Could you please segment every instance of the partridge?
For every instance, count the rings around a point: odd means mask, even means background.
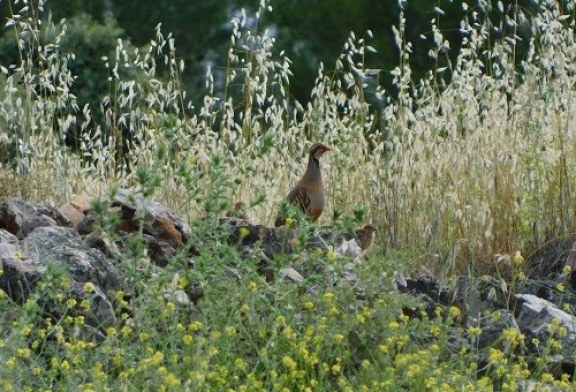
[[[362,251],[366,251],[374,242],[375,234],[376,229],[374,225],[368,224],[361,228],[362,229],[357,229],[355,232],[359,245]]]
[[[299,207],[302,212],[306,214],[311,221],[315,221],[319,218],[323,211],[325,206],[325,189],[322,177],[319,158],[326,152],[332,149],[320,143],[316,143],[310,148],[308,164],[307,168],[303,176],[293,189],[288,193],[287,198],[288,202]],[[282,214],[279,214],[275,221],[275,227],[284,225],[286,220]]]

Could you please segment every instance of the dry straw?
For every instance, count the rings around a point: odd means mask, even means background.
[[[147,51],[128,52],[119,40],[115,58],[102,58],[110,72],[113,93],[102,101],[106,121],[100,125],[90,121],[93,108],[77,108],[69,87],[75,82],[67,67],[68,57],[59,53],[59,41],[66,33],[66,23],[55,26],[54,42],[44,42],[36,12],[11,18],[22,55],[20,64],[2,66],[4,78],[0,100],[0,145],[16,147],[18,176],[49,180],[50,186],[27,192],[32,198],[62,202],[74,193],[103,194],[113,185],[137,187],[136,168],[145,168],[161,175],[162,183],[155,196],[191,219],[203,214],[204,200],[216,186],[224,199],[250,201],[263,191],[267,201],[252,208],[257,221],[271,223],[279,201],[302,172],[309,144],[320,140],[336,151],[327,157],[324,169],[331,202],[320,223],[331,224],[332,207],[347,213],[362,205],[368,211],[367,219],[379,226],[378,243],[382,249],[408,248],[458,267],[486,265],[497,254],[512,254],[532,240],[542,240],[545,233],[565,234],[574,230],[574,175],[576,162],[573,99],[576,50],[573,19],[563,14],[574,6],[572,0],[563,11],[555,1],[542,1],[537,14],[528,17],[519,9],[509,8],[501,26],[493,26],[487,16],[487,3],[469,12],[460,26],[464,39],[455,62],[431,70],[423,80],[413,81],[410,65],[411,44],[404,39],[404,15],[394,30],[401,61],[392,73],[398,96],[391,100],[378,88],[373,94],[382,107],[367,102],[366,95],[382,71],[365,68],[365,57],[370,55],[370,31],[363,38],[351,34],[334,66],[320,66],[309,104],[303,105],[290,99],[290,59],[273,51],[274,37],[258,23],[261,14],[270,8],[264,0],[253,24],[245,13],[234,19],[227,66],[223,74],[206,73],[207,92],[200,107],[192,107],[179,85],[184,66],[177,58],[174,39],[163,35],[159,26]],[[84,130],[81,156],[63,148],[62,137],[72,124]],[[435,18],[432,22],[432,38],[435,46],[429,54],[440,64],[450,49]],[[516,58],[519,30],[531,31],[526,59]],[[124,81],[119,72],[122,67],[136,69],[146,77]],[[130,134],[133,142],[128,152],[119,154],[123,131]],[[169,78],[159,78],[160,67],[168,71]],[[221,159],[216,173],[214,155]]]

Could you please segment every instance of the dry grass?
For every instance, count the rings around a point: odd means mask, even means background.
[[[311,101],[304,107],[289,98],[290,60],[273,52],[274,39],[265,31],[247,29],[242,18],[235,21],[226,71],[224,95],[217,95],[211,71],[206,74],[207,91],[202,107],[193,108],[179,87],[179,75],[185,70],[177,57],[173,40],[158,30],[148,52],[127,53],[120,42],[117,59],[106,59],[115,93],[104,100],[106,124],[90,122],[90,108],[81,108],[65,117],[55,115],[63,108],[74,108],[74,97],[67,93],[73,77],[67,73],[66,58],[58,55],[58,37],[54,46],[30,38],[38,29],[36,17],[16,18],[18,29],[30,32],[20,44],[39,47],[39,58],[26,57],[8,73],[0,99],[1,144],[17,146],[18,156],[15,173],[48,179],[51,188],[36,187],[37,182],[22,182],[20,193],[32,198],[62,203],[74,193],[103,194],[113,185],[136,187],[139,181],[136,168],[146,168],[163,179],[154,196],[191,219],[204,213],[206,197],[215,192],[224,199],[250,201],[263,192],[267,199],[250,210],[257,221],[271,223],[279,202],[304,169],[306,149],[317,140],[335,148],[326,158],[324,167],[331,202],[320,223],[331,224],[333,208],[348,214],[358,207],[366,207],[368,220],[380,227],[378,245],[384,250],[399,248],[422,252],[424,261],[437,260],[436,267],[487,269],[496,254],[511,254],[547,233],[574,232],[574,170],[576,165],[573,98],[576,49],[572,21],[562,16],[555,2],[544,2],[538,14],[533,16],[529,56],[516,68],[514,31],[519,24],[528,25],[519,12],[510,19],[509,34],[492,40],[488,21],[480,13],[475,20],[472,13],[462,24],[465,40],[454,65],[445,70],[431,70],[427,79],[412,81],[409,60],[411,44],[403,40],[404,19],[396,30],[401,64],[392,72],[399,97],[389,101],[381,90],[375,94],[386,105],[382,111],[373,110],[366,101],[368,81],[380,72],[364,68],[364,58],[370,54],[369,33],[364,39],[351,35],[332,73],[320,68]],[[62,147],[62,137],[70,123],[86,131],[81,157]],[[146,73],[144,80],[120,80],[119,67],[133,67]],[[118,154],[121,130],[128,129],[135,143],[126,155]],[[435,56],[443,56],[447,47],[435,22]],[[173,77],[161,81],[157,75],[161,67],[167,68]],[[219,156],[221,166],[214,170],[214,157]],[[443,81],[450,72],[450,83]]]

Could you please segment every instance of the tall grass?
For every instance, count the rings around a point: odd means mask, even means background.
[[[110,94],[101,103],[105,116],[104,123],[95,123],[91,115],[95,108],[78,108],[69,90],[75,82],[66,65],[71,57],[59,54],[59,41],[66,33],[66,22],[55,25],[50,35],[40,25],[40,13],[15,14],[10,24],[20,47],[21,61],[14,65],[3,64],[4,81],[0,98],[1,149],[15,153],[15,164],[3,161],[4,183],[19,178],[11,193],[61,203],[74,194],[103,195],[111,185],[137,187],[139,169],[153,170],[163,181],[154,196],[190,219],[205,214],[204,201],[225,176],[227,185],[217,191],[223,200],[255,201],[265,195],[265,202],[254,205],[251,212],[257,222],[271,223],[278,204],[303,171],[308,146],[319,140],[335,148],[326,158],[324,167],[330,202],[320,224],[332,224],[334,212],[348,214],[361,207],[367,211],[366,218],[380,227],[377,245],[384,251],[396,248],[412,250],[426,260],[437,260],[445,266],[483,271],[498,254],[510,254],[525,247],[530,239],[542,240],[545,233],[565,234],[574,231],[574,169],[576,165],[573,92],[576,49],[573,18],[565,13],[574,10],[571,0],[562,11],[556,1],[542,1],[537,14],[526,16],[520,8],[501,9],[505,25],[493,26],[487,13],[499,9],[484,1],[470,11],[461,23],[462,47],[451,49],[442,36],[437,17],[432,22],[433,57],[436,65],[422,81],[411,78],[410,59],[412,44],[404,39],[405,16],[394,29],[400,63],[392,72],[396,96],[392,99],[373,83],[386,71],[366,68],[365,61],[372,51],[369,32],[362,37],[351,34],[335,64],[320,66],[310,101],[304,105],[290,98],[290,59],[274,50],[274,38],[260,20],[269,7],[265,0],[253,20],[244,14],[234,19],[228,59],[224,72],[207,70],[205,96],[201,107],[192,107],[180,85],[180,76],[187,70],[178,58],[174,39],[159,28],[147,49],[128,52],[120,40],[114,57],[101,60],[109,70]],[[81,155],[64,147],[63,137],[72,124],[82,129]],[[527,58],[517,59],[518,30],[530,31]],[[439,69],[448,50],[459,51],[455,62]],[[142,76],[128,81],[119,69],[134,69]],[[130,135],[129,149],[123,148],[126,133]]]

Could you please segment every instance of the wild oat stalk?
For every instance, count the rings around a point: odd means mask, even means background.
[[[20,64],[2,66],[6,76],[0,101],[1,149],[11,152],[17,174],[36,173],[42,178],[58,179],[58,186],[33,193],[33,198],[63,201],[72,193],[104,194],[110,185],[136,186],[135,168],[148,168],[164,179],[155,196],[191,218],[203,215],[204,198],[221,182],[210,174],[216,155],[229,185],[221,189],[223,199],[258,201],[251,212],[255,220],[270,224],[281,199],[303,170],[307,147],[319,140],[335,148],[325,165],[331,203],[320,223],[330,225],[334,209],[340,214],[350,214],[359,207],[367,208],[366,218],[380,226],[378,245],[384,250],[395,248],[417,249],[458,269],[473,262],[472,268],[483,269],[495,254],[511,254],[545,233],[564,233],[574,230],[573,175],[576,166],[573,93],[576,56],[573,20],[552,1],[543,2],[536,15],[526,16],[517,6],[501,10],[503,23],[495,40],[487,8],[477,7],[461,23],[463,42],[455,61],[428,73],[423,80],[414,80],[409,62],[413,43],[405,41],[405,14],[394,29],[400,64],[391,72],[397,95],[391,100],[376,86],[382,71],[369,69],[364,65],[370,50],[370,33],[361,38],[351,34],[331,71],[321,64],[309,104],[303,105],[289,96],[290,60],[274,51],[274,36],[262,25],[261,16],[272,8],[262,0],[256,19],[242,13],[234,21],[226,71],[207,71],[207,92],[200,107],[194,107],[179,84],[185,65],[178,59],[174,39],[157,28],[155,37],[146,48],[131,50],[120,40],[115,55],[101,61],[109,69],[110,94],[100,102],[105,114],[103,123],[95,123],[92,107],[77,108],[68,87],[75,82],[67,67],[67,58],[58,52],[58,42],[66,32],[66,23],[59,25],[52,34],[44,34],[38,24],[38,13],[14,14],[10,22],[23,55]],[[433,59],[445,58],[449,49],[441,29],[439,8],[432,22]],[[83,135],[80,158],[63,146],[63,134],[75,123]],[[520,29],[528,47],[526,59],[516,57]],[[374,100],[366,97],[370,89],[374,90]]]

